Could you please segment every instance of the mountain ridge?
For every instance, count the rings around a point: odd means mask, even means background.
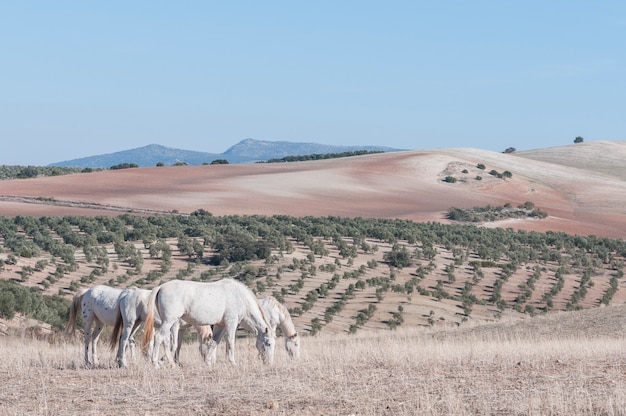
[[[222,153],[215,153],[195,151],[168,147],[157,144],[153,144],[117,152],[86,157],[52,163],[47,166],[87,168],[107,168],[124,163],[133,163],[141,167],[150,167],[158,164],[171,165],[181,162],[188,165],[198,165],[207,164],[219,159],[227,160],[231,164],[252,163],[291,156],[347,152],[360,150],[389,152],[404,150],[381,146],[350,146],[328,145],[310,142],[306,143],[283,141],[265,141],[247,138],[232,146]]]

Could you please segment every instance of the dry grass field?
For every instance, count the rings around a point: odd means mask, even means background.
[[[626,411],[625,307],[618,306],[456,329],[428,329],[410,328],[393,331],[373,331],[357,335],[327,334],[304,338],[300,362],[290,361],[282,348],[277,350],[275,365],[265,367],[258,358],[252,341],[239,339],[236,346],[237,365],[229,365],[221,348],[216,367],[209,368],[201,360],[195,344],[186,344],[182,353],[182,367],[154,369],[141,357],[127,369],[116,369],[112,353],[101,352],[102,362],[100,368],[85,368],[82,362],[82,346],[77,343],[46,342],[26,337],[2,338],[0,369],[0,415],[134,415],[212,414],[238,415],[624,415]]]
[[[410,267],[390,270],[382,258],[393,247],[386,241],[369,239],[367,243],[378,248],[346,260],[329,240],[323,241],[329,253],[310,261],[310,249],[293,240],[294,251],[274,253],[274,263],[250,262],[247,267],[265,270],[258,296],[285,289],[284,304],[289,308],[302,308],[307,294],[341,276],[329,294],[316,300],[310,309],[294,316],[295,325],[303,336],[303,357],[298,363],[289,360],[282,348],[277,348],[275,364],[268,367],[259,362],[253,340],[241,337],[237,344],[237,366],[228,364],[221,346],[218,364],[211,369],[202,362],[195,344],[184,345],[181,368],[155,370],[140,357],[129,369],[116,369],[114,357],[101,340],[99,369],[84,367],[82,342],[50,334],[45,325],[20,318],[0,323],[0,337],[0,415],[141,414],[417,415],[626,415],[626,279],[620,278],[608,307],[599,307],[617,271],[607,264],[596,269],[577,304],[583,310],[566,312],[568,302],[581,290],[583,267],[570,267],[549,308],[544,295],[556,286],[558,263],[541,259],[518,268],[501,286],[501,297],[508,306],[500,309],[490,300],[502,269],[484,266],[479,277],[469,263],[477,257],[471,253],[458,264],[454,248],[439,246],[433,260],[418,260]],[[0,182],[0,215],[68,216],[162,215],[187,214],[201,208],[217,215],[272,215],[392,218],[450,223],[445,214],[450,207],[517,205],[529,201],[548,213],[548,219],[507,220],[478,226],[568,233],[624,239],[626,235],[626,142],[591,142],[561,148],[503,154],[472,149],[440,149],[298,163],[144,168]],[[151,257],[141,240],[133,244],[144,258],[141,274],[129,274],[130,265],[117,257],[112,244],[104,245],[111,262],[105,274],[88,283],[80,283],[97,265],[76,249],[77,268],[49,281],[56,270],[49,253],[4,265],[0,278],[39,288],[43,294],[72,298],[75,284],[154,287],[160,281],[141,283],[141,279],[161,265],[160,259]],[[239,270],[192,262],[180,253],[172,239],[172,265],[161,281],[177,278],[198,279],[210,271],[215,278],[234,276]],[[430,296],[390,289],[379,294],[376,284],[353,290],[343,308],[328,322],[324,313],[359,280],[391,279],[394,285],[403,286],[416,279],[419,267],[431,267],[418,283]],[[377,306],[371,317],[350,334],[360,311],[372,305]],[[458,297],[469,287],[478,301],[467,311]],[[527,290],[529,279],[536,274],[531,291],[516,310],[511,307]],[[510,170],[512,178],[496,178],[487,172]],[[400,312],[403,322],[391,331],[389,321]],[[321,331],[312,337],[313,320],[321,322]],[[39,260],[47,261],[41,270],[32,269]],[[456,183],[444,183],[445,176],[455,176]],[[623,252],[614,259],[623,266]],[[435,290],[451,297],[434,296]],[[412,251],[419,248],[403,241]]]

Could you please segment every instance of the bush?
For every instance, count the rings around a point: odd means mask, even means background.
[[[57,296],[45,296],[35,289],[30,289],[11,281],[0,281],[0,317],[11,319],[15,316],[15,313],[20,313],[30,318],[45,322],[58,329],[62,329],[69,316],[70,301]]]
[[[130,168],[137,168],[139,167],[138,164],[134,163],[121,163],[110,167],[110,170],[129,169]]]
[[[392,250],[384,254],[383,258],[389,265],[394,267],[401,268],[410,266],[411,262],[411,255],[407,248],[396,244],[393,246]]]
[[[267,259],[271,254],[271,244],[265,241],[258,240],[249,233],[242,231],[234,231],[217,237],[213,247],[217,254],[211,258],[211,264],[218,265],[224,260],[232,262],[261,259]]]

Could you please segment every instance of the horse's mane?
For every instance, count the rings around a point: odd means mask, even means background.
[[[264,309],[260,303],[259,300],[254,297],[254,299],[262,316],[262,317],[268,328],[272,328],[270,321],[265,313]]]
[[[297,335],[297,331],[287,308],[274,297],[273,296],[269,296],[265,298],[275,307],[279,310],[281,318],[279,324],[281,328],[285,335],[289,337],[293,337]]]

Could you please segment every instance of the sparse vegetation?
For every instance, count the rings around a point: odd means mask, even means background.
[[[513,209],[508,203],[501,207],[493,207],[489,205],[485,207],[476,207],[469,209],[462,209],[453,207],[448,210],[448,218],[455,221],[472,222],[483,222],[496,221],[511,218],[531,217],[540,219],[548,216],[547,212],[535,208],[533,202],[527,202]]]
[[[26,179],[41,176],[57,176],[76,173],[89,173],[95,171],[101,170],[103,169],[80,168],[57,167],[53,166],[30,166],[8,165],[0,165],[0,180],[13,179]]]

